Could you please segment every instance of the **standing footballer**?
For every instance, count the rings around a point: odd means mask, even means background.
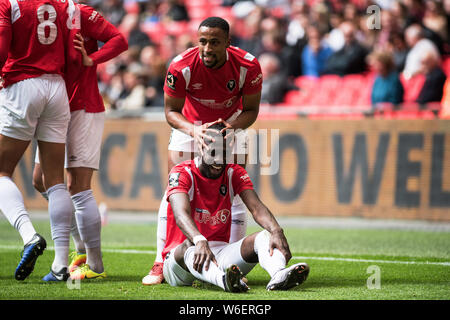
[[[245,129],[252,125],[258,116],[262,84],[262,75],[260,66],[256,58],[250,53],[230,45],[230,29],[227,21],[219,17],[210,17],[202,21],[198,29],[198,46],[189,49],[174,58],[168,69],[164,90],[165,116],[172,130],[169,146],[168,168],[169,172],[177,163],[194,158],[194,153],[203,149],[198,147],[204,145],[203,139],[208,136],[208,127],[213,122],[221,122],[225,125],[225,129],[231,129],[237,133],[233,153],[238,156],[247,154]],[[142,283],[146,285],[160,284],[164,279],[162,271],[163,261],[161,253],[165,245],[167,230],[177,227],[167,221],[167,207],[168,203],[164,194],[158,213],[157,252],[155,263],[147,276],[143,278]],[[231,210],[232,214],[232,223],[229,241],[234,242],[243,238],[246,233],[247,210],[241,199],[238,195],[234,200]],[[244,165],[245,160],[240,164]]]

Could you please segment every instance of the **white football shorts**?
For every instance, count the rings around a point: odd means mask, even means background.
[[[62,77],[58,75],[51,75],[47,74],[39,77],[27,79],[13,84],[0,90],[0,134],[13,138],[26,141],[30,141],[34,138],[40,141],[56,143],[65,143],[67,135],[68,126],[70,118],[70,111],[67,93],[65,83]]]
[[[173,151],[192,152],[199,153],[198,146],[194,141],[193,137],[179,130],[172,128],[171,134],[169,142],[168,150]],[[249,140],[246,129],[237,131],[235,136],[236,138],[232,153],[235,154],[242,154],[240,155],[248,154],[248,140]],[[237,117],[241,112],[241,110],[237,110],[230,118],[226,120],[227,122],[231,121]]]
[[[225,270],[231,265],[236,264],[244,275],[248,274],[251,270],[255,267],[256,263],[247,263],[242,257],[240,253],[240,249],[243,239],[231,244],[226,242],[218,241],[209,241],[209,245],[211,250],[215,256],[218,265],[221,270]],[[163,273],[166,281],[172,286],[191,286],[195,278],[191,273],[185,270],[175,261],[174,255],[175,247],[166,257],[164,261]],[[192,247],[191,251],[194,247]]]
[[[66,152],[65,168],[69,168],[84,167],[98,170],[100,160],[102,137],[104,128],[105,116],[105,112],[95,113],[88,113],[83,110],[78,110],[71,113],[67,137]],[[37,151],[36,154],[35,162],[39,164],[39,154]]]

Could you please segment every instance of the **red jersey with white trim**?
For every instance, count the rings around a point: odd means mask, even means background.
[[[72,0],[63,1],[59,0],[38,0],[32,1],[0,0],[0,26],[3,39],[5,32],[9,32],[11,41],[7,44],[0,40],[0,58],[4,55],[4,51],[8,52],[4,66],[0,60],[5,87],[16,82],[46,74],[59,74],[63,77],[66,60],[66,49],[69,37],[75,5]]]
[[[68,68],[65,79],[69,98],[71,112],[78,110],[84,110],[89,113],[103,112],[105,110],[102,98],[99,91],[97,83],[97,64],[107,61],[115,57],[127,49],[128,45],[126,40],[116,27],[104,19],[102,15],[92,8],[87,5],[77,5],[80,11],[81,33],[84,39],[84,46],[88,55],[93,59],[94,65],[90,67],[82,66],[81,73],[73,72]],[[105,43],[99,51],[98,45],[97,40]]]
[[[195,222],[200,233],[207,238],[208,241],[220,241],[229,242],[231,223],[231,208],[233,201],[235,195],[239,195],[242,191],[249,189],[253,189],[253,185],[246,170],[237,164],[231,164],[227,165],[222,176],[217,179],[208,179],[201,174],[198,167],[198,158],[191,160],[187,160],[173,167],[169,175],[169,183],[167,189],[167,201],[172,194],[179,193],[185,193],[189,195],[191,210],[191,215]],[[184,241],[187,238],[177,226],[173,212],[169,202],[167,212],[167,226],[166,243],[162,253],[163,259],[168,252]]]
[[[191,48],[174,58],[168,69],[164,89],[165,93],[175,98],[186,98],[182,113],[190,122],[202,121],[202,123],[214,121],[220,118],[227,120],[238,110],[242,110],[241,96],[255,94],[261,91],[262,85],[262,72],[258,61],[253,55],[237,47],[231,46],[226,49],[227,59],[224,65],[217,69],[207,68],[201,59],[198,47]]]

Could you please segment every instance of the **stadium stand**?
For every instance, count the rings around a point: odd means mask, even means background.
[[[405,35],[406,28],[414,24],[419,24],[425,37],[434,42],[441,56],[441,69],[450,76],[450,36],[447,32],[450,21],[450,8],[439,1],[436,6],[428,6],[426,0],[405,1],[401,0],[385,1],[354,0],[338,1],[309,0],[249,1],[227,0],[126,0],[94,1],[86,1],[108,17],[114,17],[120,29],[128,35],[130,31],[128,16],[139,15],[139,29],[147,35],[152,46],[156,47],[166,67],[173,57],[196,43],[196,31],[200,22],[208,16],[221,16],[230,22],[232,31],[232,44],[244,48],[256,56],[269,52],[277,54],[283,64],[289,68],[279,71],[289,73],[288,81],[298,89],[288,91],[282,100],[272,104],[262,104],[261,117],[293,118],[303,116],[316,119],[329,118],[357,119],[362,117],[405,118],[409,119],[420,118],[431,119],[450,114],[442,109],[444,102],[437,101],[418,106],[416,102],[427,76],[421,72],[411,77],[402,74],[409,47],[402,49],[397,42],[401,40],[408,45],[408,38],[398,40],[394,35]],[[371,105],[372,86],[377,75],[368,65],[364,73],[342,75],[324,74],[315,78],[301,74],[301,52],[308,42],[306,29],[308,25],[315,25],[321,30],[322,36],[321,44],[337,50],[344,46],[344,38],[339,29],[343,22],[351,22],[355,27],[354,39],[369,52],[381,50],[391,53],[404,90],[403,102],[395,106],[384,104]],[[119,109],[117,100],[130,94],[123,79],[128,69],[141,65],[139,55],[144,47],[134,46],[126,53],[99,69],[99,79],[106,105],[112,110]],[[138,80],[147,88],[143,111],[161,110],[161,99],[152,99],[151,92],[161,88],[155,82],[155,72],[148,67],[137,73]],[[381,8],[379,17],[371,17],[366,10],[371,4]],[[378,19],[381,25],[370,28],[370,23]],[[384,12],[390,12],[391,21],[384,17]],[[444,98],[449,89],[449,85],[444,87]],[[438,27],[436,21],[445,22]]]

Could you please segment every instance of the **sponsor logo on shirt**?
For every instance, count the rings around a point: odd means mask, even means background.
[[[231,215],[231,212],[227,209],[223,209],[219,210],[214,214],[213,215],[208,211],[209,210],[196,208],[195,211],[194,220],[200,223],[212,225],[212,226],[222,224],[226,224],[228,220]]]
[[[262,81],[262,74],[260,73],[256,78],[251,81],[251,85],[254,86],[258,84]]]
[[[192,86],[194,90],[198,90],[202,89],[202,83],[196,83],[192,85]]]
[[[248,174],[246,174],[242,176],[239,178],[243,181],[247,181],[251,179],[250,178]]]
[[[99,13],[97,11],[93,11],[90,17],[89,16],[89,21],[91,21],[95,23],[95,21],[96,23],[99,17]]]

